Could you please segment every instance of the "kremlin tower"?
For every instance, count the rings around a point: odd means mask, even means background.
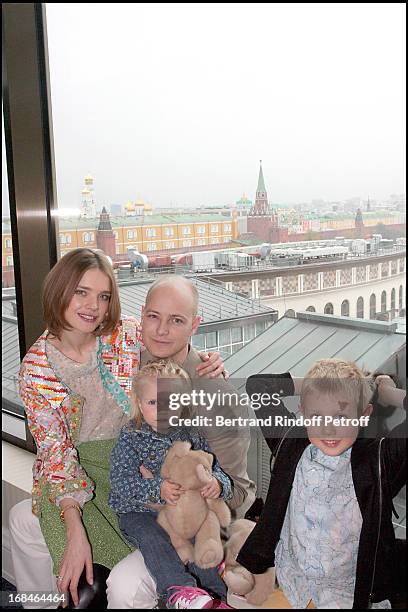
[[[109,215],[105,207],[104,206],[100,215],[100,219],[98,227],[96,234],[96,238],[97,248],[101,249],[101,250],[114,261],[116,254],[116,242],[114,234],[112,228]]]
[[[248,218],[248,232],[255,234],[259,238],[267,242],[277,242],[278,235],[277,218],[273,213],[269,206],[262,167],[262,161],[260,161],[260,167],[255,201],[250,210]]]
[[[363,237],[364,235],[364,224],[363,219],[362,212],[360,208],[358,208],[356,214],[355,218],[355,222],[356,236],[359,237]]]

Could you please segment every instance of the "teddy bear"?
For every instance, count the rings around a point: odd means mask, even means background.
[[[228,530],[228,539],[224,545],[225,556],[224,561],[225,566],[223,576],[222,576],[231,593],[244,596],[247,602],[252,605],[258,606],[262,605],[274,590],[275,586],[275,569],[271,568],[262,574],[252,574],[235,560],[244,543],[255,526],[255,522],[245,519],[238,519],[231,524]]]
[[[190,442],[182,441],[176,441],[167,453],[161,469],[162,478],[171,480],[181,485],[185,491],[181,496],[176,505],[167,504],[160,507],[157,521],[169,535],[172,543],[183,563],[193,562],[200,568],[207,569],[219,565],[223,558],[223,548],[220,535],[221,531],[220,527],[228,527],[231,520],[230,510],[222,499],[207,499],[202,497],[200,490],[211,481],[212,473],[213,455],[201,450],[192,450]],[[194,538],[194,545],[190,542]]]

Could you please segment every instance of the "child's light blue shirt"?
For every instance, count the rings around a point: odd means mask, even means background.
[[[111,490],[109,498],[109,504],[116,513],[125,513],[134,511],[141,512],[148,511],[151,504],[162,504],[166,503],[160,498],[160,488],[163,481],[160,471],[167,452],[176,440],[189,441],[193,450],[201,450],[211,453],[211,450],[206,440],[196,432],[182,428],[170,431],[168,435],[159,434],[143,421],[140,429],[136,429],[134,421],[130,420],[122,429],[111,456],[111,470],[110,474]],[[232,498],[232,481],[224,472],[215,458],[212,468],[213,474],[221,484],[222,490],[220,497],[226,501]],[[140,468],[142,464],[153,473],[153,478],[146,479],[141,477]]]
[[[362,519],[353,484],[351,466],[351,448],[338,457],[327,456],[315,446],[309,445],[303,453],[297,467],[280,539],[275,552],[276,575],[280,585],[293,608],[305,608],[311,599],[316,608],[337,609],[350,609],[353,605],[358,550]],[[385,601],[377,604],[373,604],[372,608],[391,608],[389,602]]]

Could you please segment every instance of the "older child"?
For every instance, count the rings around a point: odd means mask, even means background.
[[[405,423],[393,430],[392,437],[377,439],[358,439],[358,427],[345,431],[337,428],[328,418],[326,427],[320,430],[295,426],[277,431],[263,431],[275,459],[267,499],[260,520],[238,555],[237,561],[253,573],[262,573],[275,566],[277,578],[290,607],[304,608],[313,603],[316,608],[387,608],[396,590],[393,580],[396,573],[395,537],[392,522],[392,499],[405,483]],[[328,359],[317,362],[308,373],[303,383],[301,394],[301,411],[305,417],[341,417],[352,418],[371,414],[370,387],[362,372],[353,364],[343,360]],[[294,395],[294,385],[290,374],[251,376],[247,382],[247,394],[263,392]],[[281,406],[275,413],[293,420],[294,415]],[[270,409],[261,409],[256,416],[262,417],[270,413]]]
[[[116,511],[121,531],[127,540],[141,551],[147,568],[155,580],[158,594],[168,608],[185,609],[213,608],[214,600],[208,591],[212,592],[218,599],[225,599],[226,590],[216,568],[202,570],[191,562],[186,568],[171,543],[170,538],[157,522],[157,511],[161,504],[176,504],[183,492],[181,485],[161,477],[160,471],[167,451],[177,439],[190,441],[192,448],[211,452],[207,443],[202,437],[185,429],[178,429],[161,434],[158,430],[157,391],[157,378],[188,379],[188,375],[175,362],[162,360],[144,365],[133,379],[132,392],[132,418],[123,428],[112,453],[110,506]],[[232,497],[231,479],[221,469],[218,462],[214,459],[213,470],[213,480],[201,490],[202,496],[213,499],[221,497],[226,501]]]

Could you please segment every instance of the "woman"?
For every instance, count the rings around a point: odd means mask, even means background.
[[[45,280],[43,294],[43,311],[47,329],[31,348],[23,360],[20,372],[20,391],[27,414],[28,424],[37,446],[37,456],[33,468],[32,514],[26,500],[13,508],[10,514],[11,547],[18,591],[55,591],[55,573],[60,593],[70,592],[74,606],[86,607],[83,602],[90,597],[89,591],[79,600],[77,587],[80,579],[82,585],[92,584],[95,570],[104,572],[104,568],[111,569],[132,551],[121,537],[115,517],[108,505],[108,478],[110,453],[120,428],[128,420],[130,387],[132,372],[139,364],[142,347],[140,326],[136,319],[120,317],[120,304],[117,286],[110,263],[102,252],[79,248],[65,255],[50,272]],[[197,368],[198,375],[219,374],[224,366],[216,353],[210,357],[201,354],[204,363]],[[137,565],[141,561],[134,555]]]

